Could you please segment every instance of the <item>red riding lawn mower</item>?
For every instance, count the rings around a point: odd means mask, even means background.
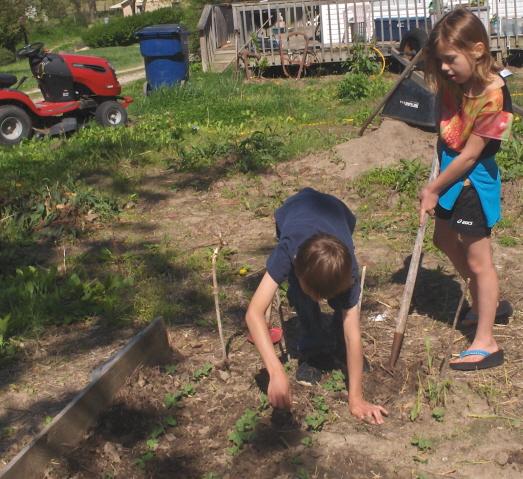
[[[0,145],[16,145],[26,138],[30,138],[35,133],[41,136],[63,134],[77,129],[94,117],[100,125],[112,127],[125,125],[127,118],[127,107],[132,101],[132,97],[120,96],[121,88],[113,68],[107,60],[98,57],[69,54],[56,54],[45,51],[43,43],[39,42],[27,45],[17,52],[18,57],[28,59],[33,76],[37,79],[44,101],[33,102],[30,97],[18,89],[28,77],[23,77],[19,82],[14,75],[0,74]]]

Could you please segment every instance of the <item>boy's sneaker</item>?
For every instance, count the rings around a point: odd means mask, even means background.
[[[321,370],[311,365],[304,361],[298,367],[296,371],[296,381],[300,384],[306,386],[312,386],[317,384],[321,381],[322,374]]]

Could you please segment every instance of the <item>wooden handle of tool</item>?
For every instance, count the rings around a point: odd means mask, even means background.
[[[407,65],[395,84],[392,88],[382,100],[379,104],[366,120],[359,132],[359,136],[362,136],[365,130],[382,108],[389,99],[397,89],[403,80],[409,75],[416,65],[420,60],[423,53],[423,49],[420,49],[409,64]]]
[[[391,368],[395,365],[400,353],[407,320],[408,314],[418,271],[421,254],[427,223],[427,214],[425,214],[424,223],[419,226],[414,247],[412,254],[399,312],[398,315],[389,364]],[[429,183],[437,177],[439,162],[436,148],[435,148],[429,180]]]

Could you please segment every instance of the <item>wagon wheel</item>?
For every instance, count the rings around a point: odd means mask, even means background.
[[[258,69],[259,63],[261,56],[258,52],[253,52],[245,49],[238,54],[238,66],[243,69],[245,73],[246,79],[250,79],[254,77],[253,71]]]
[[[289,44],[290,38],[294,36],[303,36],[304,40],[304,48],[294,49],[288,48],[285,54],[282,46],[280,42],[280,59],[283,71],[288,78],[292,77],[288,67],[292,65],[299,65],[298,72],[295,79],[300,79],[306,67],[307,57],[309,53],[308,48],[309,38],[304,32],[292,32],[288,34],[287,43]]]

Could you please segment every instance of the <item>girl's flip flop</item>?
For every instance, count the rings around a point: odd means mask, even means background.
[[[462,371],[471,371],[491,368],[502,365],[504,362],[504,354],[502,349],[492,353],[490,353],[484,350],[469,350],[461,352],[459,356],[461,358],[474,355],[482,356],[483,358],[478,361],[470,362],[450,363],[449,366],[452,369]]]

